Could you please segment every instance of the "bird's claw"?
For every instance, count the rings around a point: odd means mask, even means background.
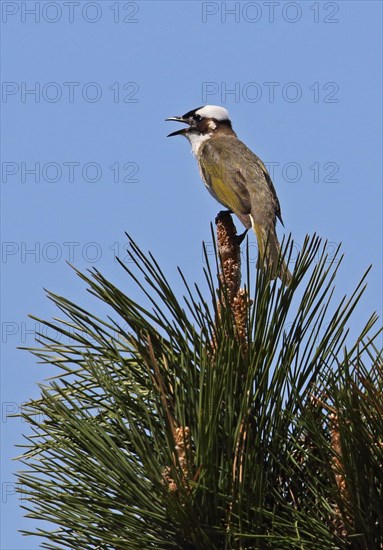
[[[237,242],[239,246],[243,241],[246,236],[248,230],[246,229],[244,232],[239,235],[237,235]]]

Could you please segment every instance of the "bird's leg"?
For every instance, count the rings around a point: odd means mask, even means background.
[[[237,235],[237,242],[239,246],[243,241],[246,236],[248,229],[245,229],[245,231],[239,235]]]
[[[231,219],[231,223],[233,223],[231,218],[231,214],[233,214],[233,211],[229,209],[225,210],[223,210],[218,213],[215,219],[216,224],[220,222],[221,220],[226,219],[229,217]],[[236,230],[233,224],[233,228],[234,232],[233,237],[236,241],[238,246],[242,243],[247,233],[248,229],[245,229],[245,231],[239,235],[236,235]]]

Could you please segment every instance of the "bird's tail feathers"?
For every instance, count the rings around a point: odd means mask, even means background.
[[[266,228],[258,224],[255,224],[252,219],[252,227],[257,237],[259,253],[258,261],[260,265],[263,265],[264,269],[269,270],[271,278],[272,279],[279,277],[287,286],[290,282],[292,276],[286,264],[282,259],[280,246],[276,232],[274,227]]]

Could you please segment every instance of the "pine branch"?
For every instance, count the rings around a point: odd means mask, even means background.
[[[18,479],[27,500],[23,505],[32,519],[49,521],[52,526],[33,531],[45,538],[44,548],[113,549],[267,549],[380,548],[383,542],[383,519],[381,509],[383,493],[382,353],[377,349],[376,315],[369,319],[356,341],[349,340],[349,323],[364,290],[364,277],[350,298],[334,304],[333,287],[339,265],[337,256],[328,262],[325,244],[317,237],[307,238],[296,260],[292,279],[287,287],[269,277],[265,269],[254,269],[246,252],[246,284],[241,288],[240,243],[229,213],[219,216],[217,227],[217,252],[214,266],[205,265],[206,288],[193,287],[181,273],[186,290],[185,299],[178,299],[156,261],[130,240],[131,265],[122,265],[130,285],[135,284],[150,307],[135,301],[95,269],[88,274],[78,273],[92,295],[110,307],[110,315],[104,320],[64,297],[48,293],[60,312],[59,325],[38,319],[45,327],[54,326],[57,337],[42,329],[33,352],[40,361],[56,366],[59,375],[41,385],[41,396],[24,406],[22,415],[30,427],[21,461],[25,466]],[[285,259],[290,258],[295,244],[288,239],[281,253]]]

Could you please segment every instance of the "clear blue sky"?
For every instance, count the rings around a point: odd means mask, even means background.
[[[337,296],[351,291],[369,264],[373,263],[368,289],[355,320],[355,333],[373,310],[382,310],[382,123],[381,100],[382,3],[377,1],[302,2],[142,2],[108,1],[80,2],[2,1],[2,272],[2,504],[2,550],[38,549],[38,539],[21,537],[18,528],[32,529],[33,521],[24,519],[14,489],[15,454],[27,427],[18,419],[6,419],[7,412],[16,412],[23,402],[38,395],[37,382],[55,373],[53,369],[36,365],[33,357],[15,347],[33,344],[33,330],[39,327],[26,316],[29,312],[48,319],[57,312],[43,294],[43,286],[98,312],[100,308],[66,264],[67,259],[83,270],[94,265],[127,292],[136,295],[113,258],[117,252],[124,257],[125,229],[144,250],[151,249],[181,295],[182,286],[175,272],[180,265],[189,281],[202,282],[202,241],[211,242],[210,225],[220,208],[204,189],[186,139],[165,137],[177,125],[163,122],[167,116],[178,115],[206,103],[223,105],[229,110],[237,135],[271,167],[286,228],[278,227],[279,236],[291,232],[299,246],[306,233],[317,233],[330,241],[330,250],[342,240],[345,259],[337,284]]]

